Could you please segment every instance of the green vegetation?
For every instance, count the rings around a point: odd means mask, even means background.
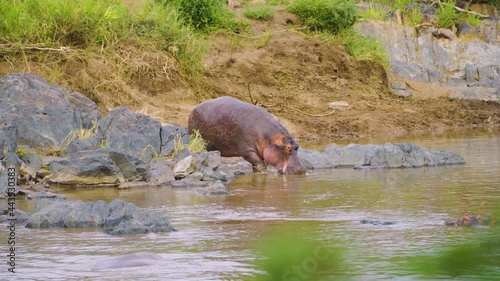
[[[198,30],[206,32],[214,31],[219,29],[223,29],[235,32],[239,32],[240,28],[244,27],[243,23],[237,21],[234,14],[227,9],[226,1],[222,0],[192,0],[188,1],[182,0],[155,0],[155,1],[176,9],[184,20],[191,26]]]
[[[351,27],[356,21],[358,17],[355,5],[351,2],[347,0],[293,0],[287,7],[289,11],[299,16],[304,21],[305,25],[315,31],[328,31],[334,33],[346,28]]]
[[[268,5],[261,3],[260,3],[253,6],[250,6],[246,8],[244,12],[244,16],[251,19],[262,20],[267,20],[273,17],[274,13],[274,9],[273,9]]]
[[[173,158],[176,155],[182,150],[187,147],[191,153],[194,154],[201,151],[206,151],[207,143],[202,137],[198,130],[193,130],[193,132],[190,136],[190,141],[188,144],[184,144],[181,139],[181,135],[177,135],[174,140],[175,148],[173,153],[169,157]]]
[[[371,3],[368,8],[360,13],[360,17],[363,18],[368,19],[383,20],[381,21],[386,20],[387,16],[391,9],[387,6],[382,5],[378,5]]]
[[[437,25],[440,27],[447,28],[451,28],[454,26],[459,22],[459,18],[458,14],[454,8],[454,0],[443,0],[440,7],[437,12]]]
[[[35,0],[5,0],[0,2],[0,37],[10,42],[31,43],[39,43],[51,45],[65,45],[83,47],[95,44],[107,46],[111,45],[126,34],[130,19],[126,7],[119,0],[107,0],[103,1],[95,0],[76,1],[50,0],[41,1]]]
[[[315,35],[320,39],[336,45],[343,45],[349,54],[359,60],[366,60],[373,61],[387,68],[389,68],[388,57],[379,40],[363,36],[353,29],[345,29],[336,34],[332,34],[324,32],[318,33]]]
[[[408,11],[408,20],[409,18],[408,24],[411,26],[415,26],[422,23],[424,18],[420,10],[421,9],[415,8]]]
[[[408,5],[416,2],[413,0],[371,0],[370,7],[359,14],[363,18],[368,18],[372,19],[383,20],[388,11],[393,11],[400,10],[407,20],[406,23],[411,26],[421,24],[424,18],[418,6],[413,6],[412,8]],[[436,17],[436,26],[444,28],[451,28],[459,23],[467,23],[473,26],[479,26],[481,22],[480,18],[472,14],[460,12],[454,9],[455,0],[443,0],[436,3],[435,7],[437,8]],[[376,2],[379,5],[375,5]]]

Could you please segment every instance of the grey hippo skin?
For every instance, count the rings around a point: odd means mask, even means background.
[[[267,164],[273,165],[281,173],[300,174],[306,172],[297,155],[298,145],[285,127],[263,108],[247,103],[231,97],[220,97],[216,99],[206,101],[198,105],[189,116],[188,128],[190,135],[195,128],[208,143],[207,150],[218,150],[225,157],[241,156],[247,161],[251,163],[254,171],[264,171]]]
[[[109,257],[104,260],[100,261],[99,263],[94,265],[94,269],[101,270],[105,269],[120,268],[137,267],[142,266],[146,266],[158,264],[164,260],[160,255],[153,253],[143,252],[139,252],[141,253],[136,253],[132,254],[124,255]]]

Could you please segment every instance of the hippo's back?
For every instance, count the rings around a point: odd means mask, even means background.
[[[271,123],[276,125],[282,127],[267,111],[262,108],[241,101],[231,97],[220,97],[215,99],[206,101],[200,104],[194,109],[189,118],[188,127],[190,134],[195,128],[199,131],[201,135],[208,143],[207,150],[219,150],[222,156],[238,156],[242,155],[243,151],[255,146],[256,139],[261,138],[265,133],[267,124]]]

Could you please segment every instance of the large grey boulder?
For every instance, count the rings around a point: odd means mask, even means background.
[[[16,135],[17,143],[27,145],[42,153],[47,154],[55,153],[61,149],[70,134],[75,130],[87,128],[100,117],[97,107],[91,105],[84,96],[76,92],[69,94],[57,85],[52,85],[40,77],[30,74],[11,74],[0,79],[0,123],[0,142],[6,138],[1,135]],[[13,125],[16,132],[4,132]],[[83,102],[89,105],[79,108]]]
[[[165,232],[174,230],[168,219],[151,210],[142,209],[130,203],[117,199],[108,204],[101,200],[94,202],[89,202],[62,200],[51,200],[43,199],[37,201],[35,213],[33,213],[26,223],[26,227],[31,228],[104,228],[105,233],[113,235],[134,234],[152,232]]]
[[[49,168],[51,175],[45,179],[51,183],[77,185],[116,185],[125,181],[124,176],[109,155],[105,154],[94,154],[89,156],[80,158],[76,157],[69,159],[65,159],[53,161],[49,164]]]
[[[141,181],[150,169],[148,165],[138,158],[129,154],[124,149],[108,148],[102,148],[95,150],[88,150],[80,151],[70,155],[67,159],[62,159],[51,161],[48,166],[51,173],[47,180],[51,183],[81,185],[113,185],[125,182],[136,181]]]
[[[68,160],[79,159],[90,156],[100,154],[104,154],[109,156],[110,158],[118,168],[125,181],[131,181],[142,180],[144,176],[149,170],[149,166],[140,159],[134,156],[129,154],[126,150],[106,147],[95,150],[88,150],[80,151],[76,153],[69,155]]]
[[[142,114],[136,113],[125,107],[123,107],[112,111],[99,121],[97,135],[101,142],[107,147],[123,149],[132,155],[147,163],[154,157],[161,154],[161,139],[160,137],[161,125],[159,121]]]
[[[326,156],[317,151],[300,148],[299,149],[297,153],[299,158],[306,169],[319,169],[334,168],[335,166],[329,160]]]
[[[316,169],[329,168],[337,166],[358,168],[359,167],[394,168],[405,168],[455,164],[465,164],[464,158],[459,154],[449,151],[439,151],[419,148],[415,143],[387,143],[383,145],[366,144],[368,145],[351,144],[342,147],[335,144],[330,145],[320,152],[309,151],[300,149],[298,156],[307,168]],[[326,165],[330,162],[331,166]]]
[[[174,124],[166,124],[161,127],[161,156],[164,157],[171,155],[174,152],[176,143],[175,142],[177,138],[182,144],[188,144],[190,140],[190,137],[188,133],[187,128],[178,126]]]
[[[336,166],[346,166],[367,165],[375,152],[378,146],[370,144],[366,145],[352,144],[342,147],[335,144],[331,144],[321,151],[321,154],[325,156],[330,162]]]

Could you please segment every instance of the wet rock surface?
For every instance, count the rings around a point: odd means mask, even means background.
[[[26,222],[26,227],[31,228],[104,228],[105,233],[113,235],[138,234],[152,232],[163,232],[174,231],[174,229],[166,217],[160,215],[153,211],[143,209],[119,199],[114,200],[108,204],[101,200],[93,202],[89,202],[62,200],[52,200],[42,199],[37,201],[35,213],[32,214]]]
[[[334,144],[328,146],[320,152],[312,151],[303,149],[299,149],[299,157],[309,169],[318,169],[334,167],[377,168],[406,168],[456,164],[464,164],[466,160],[460,155],[450,151],[439,151],[422,148],[413,143],[387,143],[383,145],[366,144],[368,145],[351,144],[342,147]]]

